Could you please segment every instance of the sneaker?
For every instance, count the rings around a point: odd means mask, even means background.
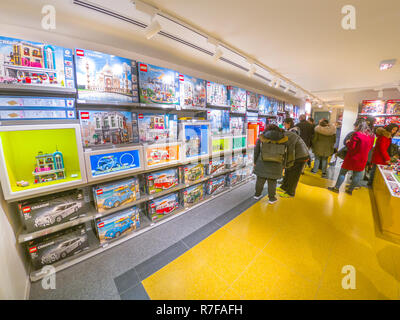
[[[278,200],[275,196],[274,198],[270,198],[268,202],[269,204],[273,204],[277,202]]]
[[[258,200],[262,198],[262,195],[258,196],[254,196],[253,198],[256,200]]]
[[[350,189],[346,189],[345,192],[350,195],[352,195],[352,190]]]
[[[283,198],[291,198],[295,197],[291,195],[285,192],[286,193],[279,193],[279,196]]]
[[[328,187],[327,189],[333,192],[338,193],[339,193],[339,189],[338,189],[334,187]]]

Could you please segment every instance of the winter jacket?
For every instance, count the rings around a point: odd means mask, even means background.
[[[269,130],[271,131],[264,131],[259,137],[257,141],[256,146],[254,152],[254,161],[255,167],[254,171],[256,175],[263,178],[272,179],[280,179],[282,176],[282,172],[284,167],[284,163],[282,163],[271,161],[263,161],[262,147],[263,148],[262,144],[268,144],[275,145],[278,147],[283,146],[287,147],[288,137],[282,132],[275,131]],[[271,152],[271,154],[265,154],[267,148],[264,148],[264,156],[273,158],[277,156],[274,152]],[[284,154],[286,159],[287,153]],[[274,151],[274,147],[270,150]]]
[[[299,128],[295,126],[295,127],[290,128],[288,131],[292,132],[298,135],[299,137],[300,135],[300,130]]]
[[[315,128],[315,131],[312,143],[312,148],[313,152],[316,156],[323,157],[327,157],[331,156],[334,152],[334,146],[336,139],[336,127],[332,124],[327,125],[329,126],[323,127],[319,125]]]
[[[300,135],[303,140],[308,148],[312,147],[311,146],[314,133],[314,125],[313,125],[305,120],[301,120],[296,126],[297,127],[300,129]]]
[[[375,164],[383,165],[390,161],[390,157],[388,151],[389,147],[391,143],[392,139],[391,133],[386,130],[383,128],[378,128],[376,131],[377,140],[376,141],[375,147],[373,151],[372,158],[372,163]]]
[[[348,150],[346,156],[342,165],[342,168],[353,171],[362,171],[364,170],[368,160],[368,155],[373,146],[374,140],[374,135],[367,135],[360,132],[354,132],[349,140],[346,144],[347,150]]]
[[[288,152],[287,159],[286,168],[290,168],[293,165],[295,161],[304,161],[310,158],[309,150],[304,142],[301,137],[289,130],[284,133],[284,135],[288,137],[288,149],[287,154]]]

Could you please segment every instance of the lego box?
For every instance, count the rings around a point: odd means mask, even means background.
[[[180,177],[180,181],[183,183],[187,183],[194,182],[201,179],[205,177],[205,169],[203,164],[199,163],[197,164],[190,164],[183,166],[182,165],[179,169]]]
[[[226,177],[224,175],[222,176],[211,179],[207,182],[206,189],[207,194],[212,195],[216,194],[224,190],[226,181]]]
[[[101,244],[105,243],[109,241],[126,235],[139,228],[140,228],[140,211],[137,206],[133,206],[133,207],[117,212],[109,216],[101,218],[96,220],[96,225],[98,237]]]
[[[93,195],[96,208],[98,212],[103,212],[137,200],[140,198],[140,189],[139,180],[136,178],[130,178],[114,183],[102,184],[97,186],[93,188]]]
[[[233,186],[242,180],[242,176],[240,175],[238,171],[236,171],[231,173],[226,176],[226,185],[229,187]]]
[[[223,158],[219,159],[214,159],[210,160],[208,165],[207,166],[207,173],[208,175],[215,174],[222,172],[225,170],[225,159]]]
[[[179,207],[179,197],[178,193],[173,193],[166,196],[155,199],[148,202],[148,213],[151,220],[154,221],[158,220],[165,216],[169,215],[176,211]]]
[[[181,202],[183,207],[187,207],[191,206],[200,202],[204,199],[204,184],[199,184],[183,189],[182,192]]]
[[[45,265],[49,265],[75,255],[90,248],[89,241],[89,234],[84,224],[59,232],[47,237],[34,240],[27,243],[27,249],[34,268],[38,269]]]
[[[238,168],[244,164],[244,158],[243,154],[236,154],[231,157],[228,158],[227,163],[227,167],[230,169]]]
[[[179,184],[178,169],[167,169],[169,170],[164,170],[156,172],[148,173],[145,177],[148,194],[152,194],[173,188]]]
[[[90,208],[90,197],[87,189],[76,189],[76,190],[64,192],[24,201],[18,203],[18,209],[24,225],[29,233],[40,230],[85,216],[86,216]]]

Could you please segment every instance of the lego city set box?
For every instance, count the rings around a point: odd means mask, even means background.
[[[205,184],[202,183],[186,188],[181,191],[181,203],[183,207],[189,207],[202,201],[204,198],[205,191],[204,190],[204,185]]]
[[[83,188],[59,193],[23,201],[18,203],[18,209],[24,225],[28,232],[32,232],[47,228],[56,225],[82,217],[86,216],[89,212],[91,208],[89,192],[87,188]]]
[[[203,164],[202,163],[199,163],[195,164],[190,164],[182,166],[179,167],[179,174],[181,183],[191,183],[199,180],[205,177],[205,169]]]
[[[140,197],[140,184],[138,178],[129,178],[116,182],[98,185],[93,188],[93,196],[95,205],[98,212],[104,212],[110,209],[125,205],[131,202],[138,200]]]
[[[208,165],[207,166],[207,175],[217,174],[224,171],[225,169],[225,159],[223,158],[214,158],[210,160]]]
[[[226,177],[227,176],[224,175],[208,180],[206,186],[206,191],[208,195],[214,195],[224,190],[225,189],[226,181]]]
[[[105,243],[112,240],[128,234],[135,230],[140,229],[140,210],[137,206],[133,206],[133,207],[123,210],[117,212],[113,214],[96,220],[96,228],[98,237],[101,244]]]
[[[83,224],[72,228],[64,230],[42,238],[33,240],[27,243],[27,250],[33,266],[36,270],[46,265],[52,264],[87,250],[90,249],[90,241],[91,233],[94,237],[92,230]]]
[[[180,207],[179,200],[179,195],[177,192],[149,201],[148,204],[148,214],[151,221],[159,220],[165,216],[170,215],[176,211]]]
[[[171,169],[154,172],[146,174],[145,177],[146,186],[148,194],[152,194],[156,193],[173,188],[179,184],[179,180],[178,169]]]

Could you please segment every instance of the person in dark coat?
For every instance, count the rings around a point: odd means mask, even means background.
[[[306,116],[304,115],[300,115],[299,120],[301,121],[295,126],[298,127],[300,130],[300,136],[303,140],[308,148],[311,148],[313,136],[314,134],[314,127],[310,122],[306,121]]]
[[[268,182],[268,191],[269,203],[272,204],[277,201],[276,192],[277,180],[282,177],[282,172],[286,162],[288,137],[284,135],[284,131],[274,124],[269,124],[261,135],[257,141],[254,153],[254,172],[257,177],[255,194],[254,198],[257,200],[261,198],[263,189],[266,181]]]
[[[288,117],[289,118],[285,118],[283,122],[283,125],[286,131],[289,131],[294,133],[300,136],[300,127],[299,129],[296,125],[295,127],[294,120],[292,118]]]

